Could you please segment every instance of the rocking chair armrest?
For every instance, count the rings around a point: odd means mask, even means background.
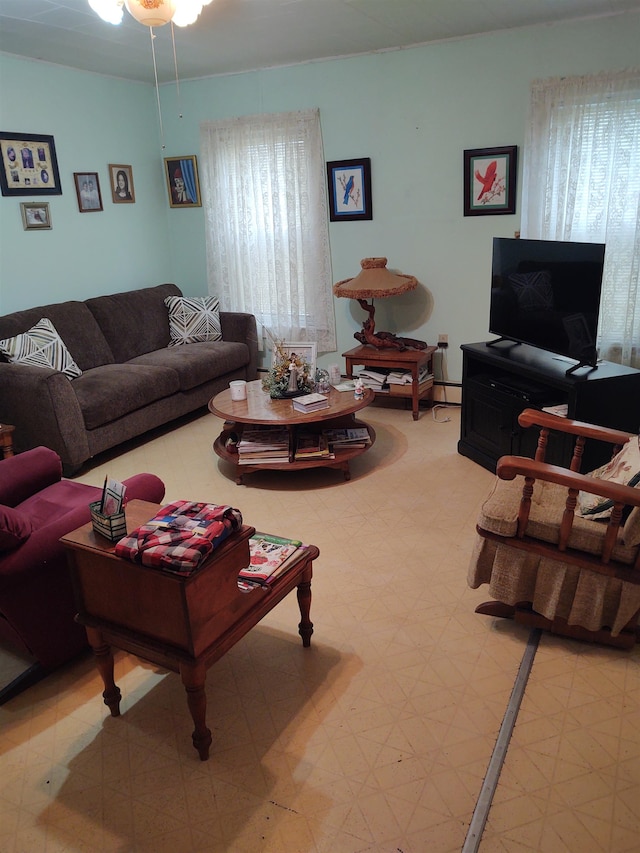
[[[513,480],[518,475],[557,484],[569,488],[592,493],[621,504],[631,506],[640,506],[640,488],[634,487],[596,478],[561,467],[519,456],[502,456],[498,462],[496,472],[499,478],[505,480]]]
[[[555,415],[550,413],[532,409],[525,409],[519,414],[518,421],[522,427],[538,426],[551,430],[602,441],[617,445],[623,445],[634,435],[623,431],[591,424]]]

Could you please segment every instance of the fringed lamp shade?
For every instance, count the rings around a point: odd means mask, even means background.
[[[401,338],[390,332],[376,332],[374,319],[375,309],[373,303],[374,298],[384,298],[400,295],[416,288],[418,283],[414,276],[393,273],[386,269],[387,258],[366,258],[361,261],[361,272],[354,278],[343,280],[333,285],[333,291],[336,296],[357,299],[360,305],[370,315],[363,325],[362,331],[354,333],[354,337],[362,343],[381,349],[388,348],[403,350],[409,347],[417,349],[426,349],[426,343],[415,339]],[[367,303],[366,299],[372,299],[371,303]]]
[[[417,287],[417,281],[414,276],[392,273],[386,268],[387,258],[382,257],[378,258],[366,258],[361,261],[361,272],[354,278],[343,280],[333,285],[333,291],[336,296],[363,299],[383,298],[400,295]]]

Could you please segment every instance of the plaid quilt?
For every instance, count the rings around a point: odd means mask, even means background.
[[[232,507],[199,502],[177,501],[163,507],[155,517],[119,541],[115,547],[115,552],[118,556],[154,568],[166,570],[183,575],[190,575],[211,553],[215,548],[242,525],[242,516],[239,510]]]

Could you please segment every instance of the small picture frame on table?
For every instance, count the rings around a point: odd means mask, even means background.
[[[98,176],[98,172],[74,172],[73,175],[79,210],[81,213],[103,211],[103,207]]]
[[[496,148],[472,149],[464,151],[464,216],[514,214],[516,209],[517,157],[517,146],[507,146]]]
[[[272,367],[275,366],[281,354],[283,354],[288,358],[296,356],[305,362],[309,365],[309,375],[312,381],[315,379],[317,355],[317,343],[301,342],[283,342],[278,345],[278,350],[274,347],[272,354]]]
[[[22,202],[20,203],[24,231],[37,230],[50,230],[52,226],[49,207],[49,203],[43,202]]]
[[[326,163],[328,182],[330,221],[343,221],[372,220],[371,167],[370,157],[350,160],[332,161]]]

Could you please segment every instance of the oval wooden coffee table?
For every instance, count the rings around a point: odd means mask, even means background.
[[[342,470],[346,481],[350,479],[349,461],[363,453],[375,442],[375,432],[372,427],[354,417],[355,413],[372,402],[375,395],[370,389],[365,389],[363,400],[356,400],[353,394],[332,389],[326,393],[330,403],[330,407],[310,413],[304,413],[294,410],[291,399],[271,399],[268,393],[262,389],[261,379],[247,383],[247,399],[239,401],[232,400],[230,390],[226,389],[215,396],[209,403],[208,408],[212,413],[225,420],[224,428],[212,446],[218,456],[236,466],[236,484],[242,484],[244,475],[257,470],[272,470],[291,471],[319,467],[328,467]],[[333,457],[293,460],[293,453],[295,430],[302,427],[319,432],[324,429],[343,428],[366,428],[371,442],[363,447],[336,448]],[[289,457],[266,462],[257,461],[240,465],[237,444],[247,424],[285,426],[289,432]]]

